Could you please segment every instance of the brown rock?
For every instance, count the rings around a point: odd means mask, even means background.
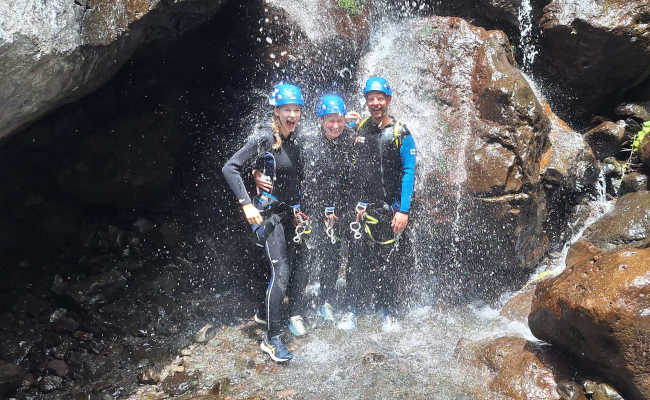
[[[625,130],[626,126],[625,121],[622,120],[615,123],[610,121],[603,122],[589,131],[585,133],[585,138],[600,161],[607,157],[614,156],[620,151],[620,145],[625,137]]]
[[[414,35],[396,40],[404,40],[403,50],[420,55],[413,65],[418,69],[416,88],[421,106],[437,111],[440,128],[431,139],[440,142],[438,170],[426,177],[425,189],[421,196],[426,199],[443,197],[450,200],[435,208],[435,220],[455,220],[458,202],[453,202],[454,197],[439,192],[439,188],[455,190],[461,187],[471,200],[461,214],[478,234],[469,239],[478,254],[467,254],[468,259],[481,256],[486,263],[506,270],[535,264],[549,246],[543,227],[546,216],[545,200],[540,184],[540,163],[548,144],[547,139],[550,128],[549,119],[526,79],[515,66],[509,41],[503,32],[485,30],[458,18],[431,17],[414,26]],[[490,251],[495,248],[494,243],[499,243],[498,255]],[[446,211],[453,213],[447,219],[441,213]],[[466,168],[454,168],[460,161]]]
[[[509,319],[519,321],[527,321],[530,311],[535,289],[535,285],[531,285],[515,295],[510,299],[506,303],[501,310],[500,315]]]
[[[620,194],[623,195],[628,193],[635,192],[644,191],[650,189],[648,186],[648,176],[639,172],[629,172],[624,175],[621,183],[620,190]]]
[[[632,247],[647,247],[650,242],[650,191],[641,191],[639,192],[629,193],[618,199],[615,209],[611,212],[603,217],[587,229],[583,235],[583,239],[604,250],[611,251],[619,248]]]
[[[575,2],[567,0],[553,0],[544,7],[544,14],[540,22],[543,49],[536,64],[544,69],[556,79],[571,88],[579,100],[581,111],[594,109],[610,103],[621,90],[633,87],[644,81],[650,74],[647,67],[650,63],[650,27],[647,23],[647,16],[650,12],[650,4],[645,0],[613,0],[590,3],[590,7],[576,7]]]
[[[573,355],[582,361],[587,368],[600,374],[616,385],[625,398],[636,400],[650,397],[650,341],[650,269],[648,263],[650,259],[650,248],[638,249],[629,248],[607,253],[588,243],[583,242],[573,246],[568,257],[566,270],[558,276],[538,284],[529,318],[529,325],[534,335]]]
[[[455,353],[455,358],[462,363],[479,369],[481,375],[472,380],[478,384],[471,390],[476,399],[495,399],[495,394],[518,400],[532,399],[543,400],[560,398],[557,392],[558,381],[569,379],[573,370],[559,352],[549,347],[537,345],[522,338],[510,337],[502,337],[494,339],[488,339],[477,342],[461,341],[457,346]]]

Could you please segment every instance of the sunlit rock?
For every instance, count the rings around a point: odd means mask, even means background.
[[[520,400],[558,400],[558,381],[571,379],[573,369],[561,353],[549,347],[530,342],[523,338],[511,337],[501,337],[494,339],[485,339],[477,342],[461,341],[455,351],[455,358],[463,364],[477,368],[477,373],[472,380],[475,386],[471,390],[476,399],[492,399],[495,393],[508,398]]]
[[[647,67],[650,63],[650,27],[647,16],[650,12],[650,4],[645,0],[580,1],[554,0],[544,7],[544,15],[540,23],[542,29],[541,44],[543,48],[537,65],[572,90],[579,99],[577,107],[579,111],[593,110],[606,105],[612,107],[618,93],[641,83],[650,75],[650,71]]]
[[[565,271],[556,277],[539,283],[537,287],[528,324],[533,334],[540,339],[550,343],[559,350],[568,352],[581,361],[586,369],[598,373],[614,385],[626,399],[639,400],[650,397],[650,363],[648,341],[650,334],[650,272],[648,268],[650,248],[625,248],[609,253],[583,240],[573,245],[567,257]]]
[[[531,285],[509,299],[503,307],[500,313],[503,317],[513,320],[520,321],[526,321],[530,312],[533,296],[534,296],[535,286]]]
[[[606,251],[611,251],[629,247],[647,247],[650,242],[650,191],[640,191],[638,192],[626,194],[617,201],[615,209],[592,225],[584,232],[583,239]]]
[[[19,0],[0,5],[0,74],[0,91],[3,95],[0,105],[0,139],[62,104],[76,100],[94,90],[109,79],[142,44],[158,39],[172,39],[210,18],[222,5],[225,1],[176,1],[171,3],[157,0],[125,1],[70,1],[58,0],[43,2]]]
[[[471,231],[464,235],[470,242],[465,253],[469,258],[480,257],[483,264],[492,266],[494,270],[533,266],[546,251],[549,241],[544,232],[543,226],[547,211],[540,183],[540,161],[548,145],[549,119],[526,79],[516,67],[507,37],[503,32],[486,30],[472,25],[462,19],[433,17],[416,26],[415,51],[421,52],[422,65],[415,65],[420,71],[415,91],[438,118],[434,138],[440,143],[434,170],[426,179],[441,178],[446,182],[442,187],[461,188],[467,195],[463,200],[461,216]],[[437,197],[436,188],[442,186],[432,183],[424,186],[433,193],[425,197]],[[455,214],[459,211],[457,206],[447,208]]]

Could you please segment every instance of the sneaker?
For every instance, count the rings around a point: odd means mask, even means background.
[[[356,328],[356,318],[355,313],[351,312],[346,312],[343,316],[337,325],[338,329],[345,330],[352,330]]]
[[[289,329],[294,336],[303,336],[307,333],[302,316],[298,315],[290,317]]]
[[[282,334],[271,337],[270,340],[265,334],[265,336],[260,345],[260,348],[270,356],[273,361],[280,362],[285,362],[290,360],[293,358],[293,354],[288,350],[282,340]]]
[[[259,313],[255,313],[253,318],[256,323],[262,325],[266,325],[267,323],[268,322],[264,319],[259,317],[258,314]]]
[[[334,310],[332,306],[328,303],[326,302],[319,308],[319,312],[323,319],[327,321],[334,321]]]

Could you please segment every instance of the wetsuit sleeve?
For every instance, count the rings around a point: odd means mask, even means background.
[[[400,155],[402,167],[402,173],[400,207],[399,212],[408,213],[410,209],[412,195],[414,188],[414,177],[416,161],[416,151],[415,142],[413,138],[409,133],[403,137],[400,149]]]
[[[251,203],[251,199],[247,191],[242,178],[242,172],[246,164],[261,153],[268,145],[268,139],[265,135],[257,133],[249,138],[243,146],[223,165],[222,172],[228,185],[237,198],[238,202],[242,206],[246,204]]]

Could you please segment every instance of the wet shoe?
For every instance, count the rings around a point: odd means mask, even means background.
[[[328,303],[326,302],[319,308],[319,312],[322,318],[327,321],[334,321],[334,310],[332,306]]]
[[[260,345],[260,348],[270,356],[273,361],[280,362],[285,362],[290,360],[293,358],[293,354],[287,349],[285,345],[282,341],[282,334],[271,337],[270,340],[266,335]]]
[[[262,325],[266,325],[267,323],[268,322],[264,319],[258,316],[258,312],[257,314],[256,312],[253,318],[256,323]]]
[[[351,312],[346,312],[343,316],[337,325],[337,328],[343,330],[354,330],[356,327],[356,317],[355,313]]]
[[[302,336],[306,335],[307,331],[305,327],[304,322],[302,316],[299,315],[290,317],[289,329],[294,336]]]

